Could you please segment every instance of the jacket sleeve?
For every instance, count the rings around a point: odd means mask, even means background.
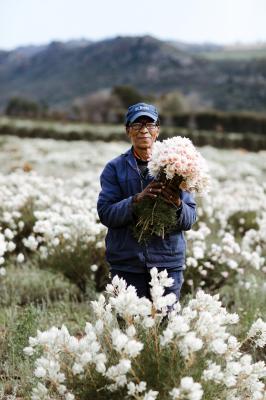
[[[117,178],[115,168],[111,163],[108,163],[104,169],[100,177],[101,189],[98,199],[97,205],[97,209],[100,220],[103,224],[109,228],[118,228],[126,225],[133,221],[133,207],[132,203],[133,199],[133,196],[128,197],[123,199],[122,193]]]
[[[182,201],[181,209],[177,211],[177,229],[180,230],[185,231],[190,230],[192,226],[195,222],[197,217],[196,214],[196,204],[194,198],[190,193],[183,191],[182,191],[180,196]]]

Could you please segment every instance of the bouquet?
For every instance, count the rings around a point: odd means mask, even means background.
[[[197,192],[201,194],[207,191],[209,184],[209,180],[208,169],[206,161],[196,149],[190,139],[177,136],[163,141],[154,143],[151,157],[148,164],[149,173],[157,181],[162,183],[166,188],[169,187],[178,193],[182,190],[193,192]],[[137,218],[136,224],[133,228],[134,235],[139,242],[149,240],[153,234],[163,237],[177,226],[177,209],[175,205],[168,204],[160,194],[156,199],[147,198],[143,199],[134,206],[134,212]]]

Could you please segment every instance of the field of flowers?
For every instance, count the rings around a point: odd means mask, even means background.
[[[187,246],[187,260],[181,304],[175,307],[167,320],[165,310],[175,302],[170,295],[163,297],[164,288],[172,284],[166,275],[154,269],[152,275],[152,301],[137,298],[135,291],[117,279],[110,283],[104,256],[105,227],[99,223],[96,210],[96,202],[99,190],[99,174],[107,161],[124,151],[129,145],[123,142],[109,142],[57,141],[50,139],[20,139],[13,136],[0,137],[0,357],[0,399],[67,399],[124,399],[151,400],[155,399],[212,400],[265,400],[266,288],[266,152],[253,153],[242,150],[222,150],[206,147],[199,149],[209,164],[212,180],[210,194],[198,199],[198,220],[191,231],[186,232]]]

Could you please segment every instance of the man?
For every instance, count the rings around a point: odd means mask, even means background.
[[[100,177],[101,189],[98,200],[97,207],[100,220],[108,229],[106,240],[106,256],[111,269],[111,276],[117,275],[125,279],[127,283],[135,286],[139,297],[145,296],[150,298],[149,286],[150,278],[149,272],[152,267],[156,267],[160,270],[167,269],[168,275],[174,279],[174,285],[166,290],[165,294],[173,292],[179,300],[183,277],[186,246],[183,231],[189,230],[196,219],[196,204],[190,193],[179,190],[179,194],[169,188],[165,188],[162,184],[153,180],[148,174],[147,164],[152,152],[152,147],[159,135],[160,125],[157,109],[153,105],[139,103],[129,107],[126,117],[126,131],[133,146],[127,151],[109,162],[105,167]],[[145,198],[156,198],[160,194],[171,207],[176,207],[177,221],[176,229],[163,239],[155,235],[148,242],[141,244],[134,238],[131,225],[135,223],[134,204]]]

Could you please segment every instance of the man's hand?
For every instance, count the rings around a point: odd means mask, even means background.
[[[181,200],[179,195],[176,190],[172,190],[174,189],[170,187],[172,186],[165,187],[167,186],[162,186],[162,189],[161,194],[164,201],[177,207],[179,207],[181,204]]]
[[[180,198],[179,191],[179,190],[173,182],[170,182],[170,184],[166,186],[164,183],[162,186],[162,192],[161,194],[164,201],[177,207],[180,207],[182,203]]]
[[[134,196],[133,201],[134,203],[138,203],[140,201],[145,198],[153,198],[153,199],[157,198],[158,195],[162,193],[162,183],[158,182],[151,182],[143,191],[139,193]]]

